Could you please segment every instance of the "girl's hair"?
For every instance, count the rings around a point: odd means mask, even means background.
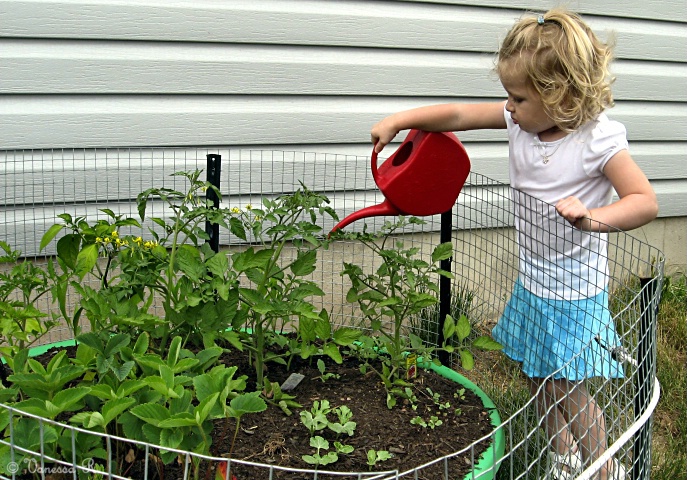
[[[541,97],[544,107],[551,118],[562,131],[571,132],[587,122],[594,119],[607,108],[614,105],[611,89],[612,79],[609,69],[612,53],[611,46],[600,41],[578,15],[559,8],[538,16],[529,16],[518,21],[505,38],[498,53],[496,71],[501,77],[524,73]]]

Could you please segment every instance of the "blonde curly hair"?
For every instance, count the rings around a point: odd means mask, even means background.
[[[546,112],[561,130],[571,132],[587,122],[594,119],[607,108],[614,105],[611,88],[614,79],[610,74],[609,65],[613,57],[611,45],[600,41],[581,17],[562,8],[557,8],[537,16],[524,17],[513,26],[502,43],[496,60],[496,72],[501,78],[523,73],[541,97]]]

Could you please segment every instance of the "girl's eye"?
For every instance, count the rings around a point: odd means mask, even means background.
[[[525,100],[523,99],[518,97],[514,97],[513,100],[514,103],[520,103]]]

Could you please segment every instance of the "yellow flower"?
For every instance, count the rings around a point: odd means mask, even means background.
[[[99,244],[103,242],[103,239],[100,237],[96,237],[95,242],[97,244]]]
[[[115,230],[111,232],[111,237],[116,238],[118,237],[118,232]]]
[[[231,213],[237,214],[241,212],[240,208],[236,207],[234,207],[230,209]]]
[[[251,210],[252,209],[252,205],[251,204],[247,204],[245,208],[248,210]]]
[[[103,241],[104,244],[110,244],[111,242],[111,238],[109,237],[105,237]]]
[[[139,236],[134,239],[134,242],[140,246],[143,244],[143,241],[141,237]]]

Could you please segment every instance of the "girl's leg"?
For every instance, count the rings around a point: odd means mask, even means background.
[[[556,399],[557,397],[553,383],[549,381],[545,383],[544,388],[539,389],[544,381],[544,379],[530,379],[530,391],[532,396],[536,396],[538,411],[538,417],[542,419],[547,437],[551,443],[551,446],[558,455],[566,455],[577,450],[575,443],[575,438],[570,428],[569,423],[563,413],[563,408]]]
[[[607,436],[604,412],[586,388],[583,382],[575,383],[565,380],[551,380],[552,388],[560,414],[565,420],[573,437],[577,440],[583,458],[588,465],[602,455],[607,450]],[[599,473],[599,479],[616,478],[608,474],[614,470],[612,458]]]

